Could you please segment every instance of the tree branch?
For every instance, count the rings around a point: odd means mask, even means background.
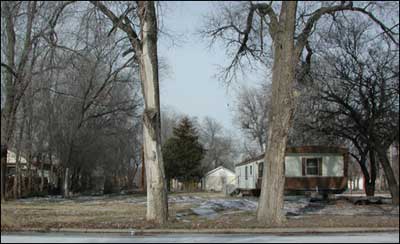
[[[1,63],[1,67],[3,67],[17,79],[18,79],[18,76],[16,72],[8,65],[2,62]]]
[[[123,23],[122,19],[127,19],[126,14],[124,17],[124,15],[119,18],[110,10],[102,3],[99,1],[89,1],[95,6],[112,21],[114,26],[113,27],[111,31],[115,28],[117,27],[124,31],[129,37],[131,43],[137,54],[141,51],[141,41],[138,36],[137,34],[131,26],[125,23]]]
[[[301,57],[300,56],[304,48],[313,28],[321,17],[326,14],[331,14],[335,12],[348,10],[362,13],[366,15],[370,18],[381,27],[384,31],[395,44],[399,45],[399,44],[394,37],[393,34],[395,34],[391,29],[387,27],[370,12],[368,12],[365,8],[353,7],[353,3],[351,1],[346,5],[342,4],[340,5],[328,7],[322,7],[315,11],[309,19],[308,19],[304,28],[300,35],[298,37],[297,43],[295,48],[297,57]]]

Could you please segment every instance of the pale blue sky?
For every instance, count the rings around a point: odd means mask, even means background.
[[[161,83],[161,105],[171,107],[176,111],[201,118],[205,116],[209,116],[215,119],[228,129],[234,129],[232,112],[235,92],[234,90],[238,85],[234,85],[228,88],[214,76],[218,73],[217,65],[226,65],[230,61],[222,48],[216,47],[210,50],[206,41],[200,39],[196,32],[204,22],[203,16],[210,11],[215,3],[205,2],[168,2],[162,3],[163,11],[163,16],[162,23],[168,33],[172,33],[178,40],[178,44],[173,46],[171,38],[165,36],[161,36],[159,42],[159,55],[168,63],[170,71],[168,76],[162,76]],[[254,84],[260,80],[253,75],[247,78],[245,83]]]

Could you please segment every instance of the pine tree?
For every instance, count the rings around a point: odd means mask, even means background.
[[[203,173],[202,171],[201,162],[204,156],[204,149],[198,140],[199,137],[197,131],[188,117],[184,117],[180,122],[178,126],[174,128],[173,137],[167,140],[163,146],[162,151],[164,159],[166,171],[166,176],[169,183],[171,179],[176,178],[186,184],[190,182],[197,181],[200,179]]]

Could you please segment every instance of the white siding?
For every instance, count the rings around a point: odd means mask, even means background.
[[[205,180],[205,190],[212,191],[222,191],[225,185],[230,184],[236,185],[235,179],[236,175],[230,171],[223,168],[220,169],[206,176],[204,180]]]
[[[7,151],[7,164],[16,164],[16,153],[15,153],[12,151]],[[27,164],[27,160],[22,156],[20,154],[20,163],[23,164]]]
[[[208,191],[222,191],[222,181],[221,177],[217,176],[207,176],[205,180],[206,184],[205,185],[205,189]]]
[[[302,177],[302,158],[322,157],[322,176],[327,176],[338,177],[343,176],[344,165],[343,156],[335,154],[320,154],[315,153],[311,154],[304,154],[290,155],[285,157],[285,175],[289,177]]]
[[[254,170],[256,167],[256,163],[254,162],[250,164],[249,163],[248,170],[248,188],[251,189],[255,188],[256,179],[255,175]],[[251,170],[250,172],[250,168],[251,166]]]
[[[243,189],[255,189],[257,180],[258,178],[258,162],[254,162],[244,165],[235,167],[236,176],[238,177],[237,182],[238,180],[238,188]],[[247,166],[247,171],[248,175],[246,180],[245,174],[246,168]],[[251,172],[250,169],[250,165],[251,167]]]
[[[322,165],[323,176],[334,176],[338,177],[343,176],[344,165],[343,156],[339,156],[332,155],[328,156],[324,156],[323,159],[323,167]]]
[[[344,160],[342,155],[334,154],[327,154],[309,153],[304,154],[290,154],[285,157],[285,176],[290,177],[302,177],[302,158],[305,157],[307,158],[312,157],[322,157],[322,176],[340,177],[343,176],[344,164]],[[245,165],[238,166],[234,169],[237,177],[236,181],[238,188],[243,189],[255,189],[258,177],[258,169],[259,163],[263,162],[263,160],[252,162]],[[248,168],[248,176],[246,181],[245,175],[245,171],[246,165]],[[252,166],[252,174],[250,174],[250,166]]]
[[[301,157],[295,156],[286,156],[285,159],[285,176],[292,177],[301,177],[302,175],[302,164]]]

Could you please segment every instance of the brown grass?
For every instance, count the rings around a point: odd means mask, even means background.
[[[221,211],[216,219],[209,219],[195,215],[190,210],[194,205],[186,203],[178,203],[170,204],[169,209],[170,218],[168,223],[163,226],[159,226],[151,222],[145,221],[146,209],[146,203],[130,203],[120,199],[103,199],[83,202],[72,201],[50,202],[43,201],[35,202],[26,202],[12,201],[1,204],[1,230],[20,230],[26,228],[40,228],[46,230],[50,228],[89,228],[110,229],[115,228],[119,229],[132,228],[137,229],[160,228],[186,229],[213,228],[217,229],[222,228],[259,228],[266,227],[260,225],[256,220],[255,211]],[[288,219],[284,226],[287,227],[399,227],[399,215],[379,216],[341,216],[331,215],[327,216],[313,215]],[[221,198],[226,198],[222,195],[217,193],[180,193],[171,195],[199,196],[204,199]],[[176,213],[185,213],[186,215],[177,220]]]

